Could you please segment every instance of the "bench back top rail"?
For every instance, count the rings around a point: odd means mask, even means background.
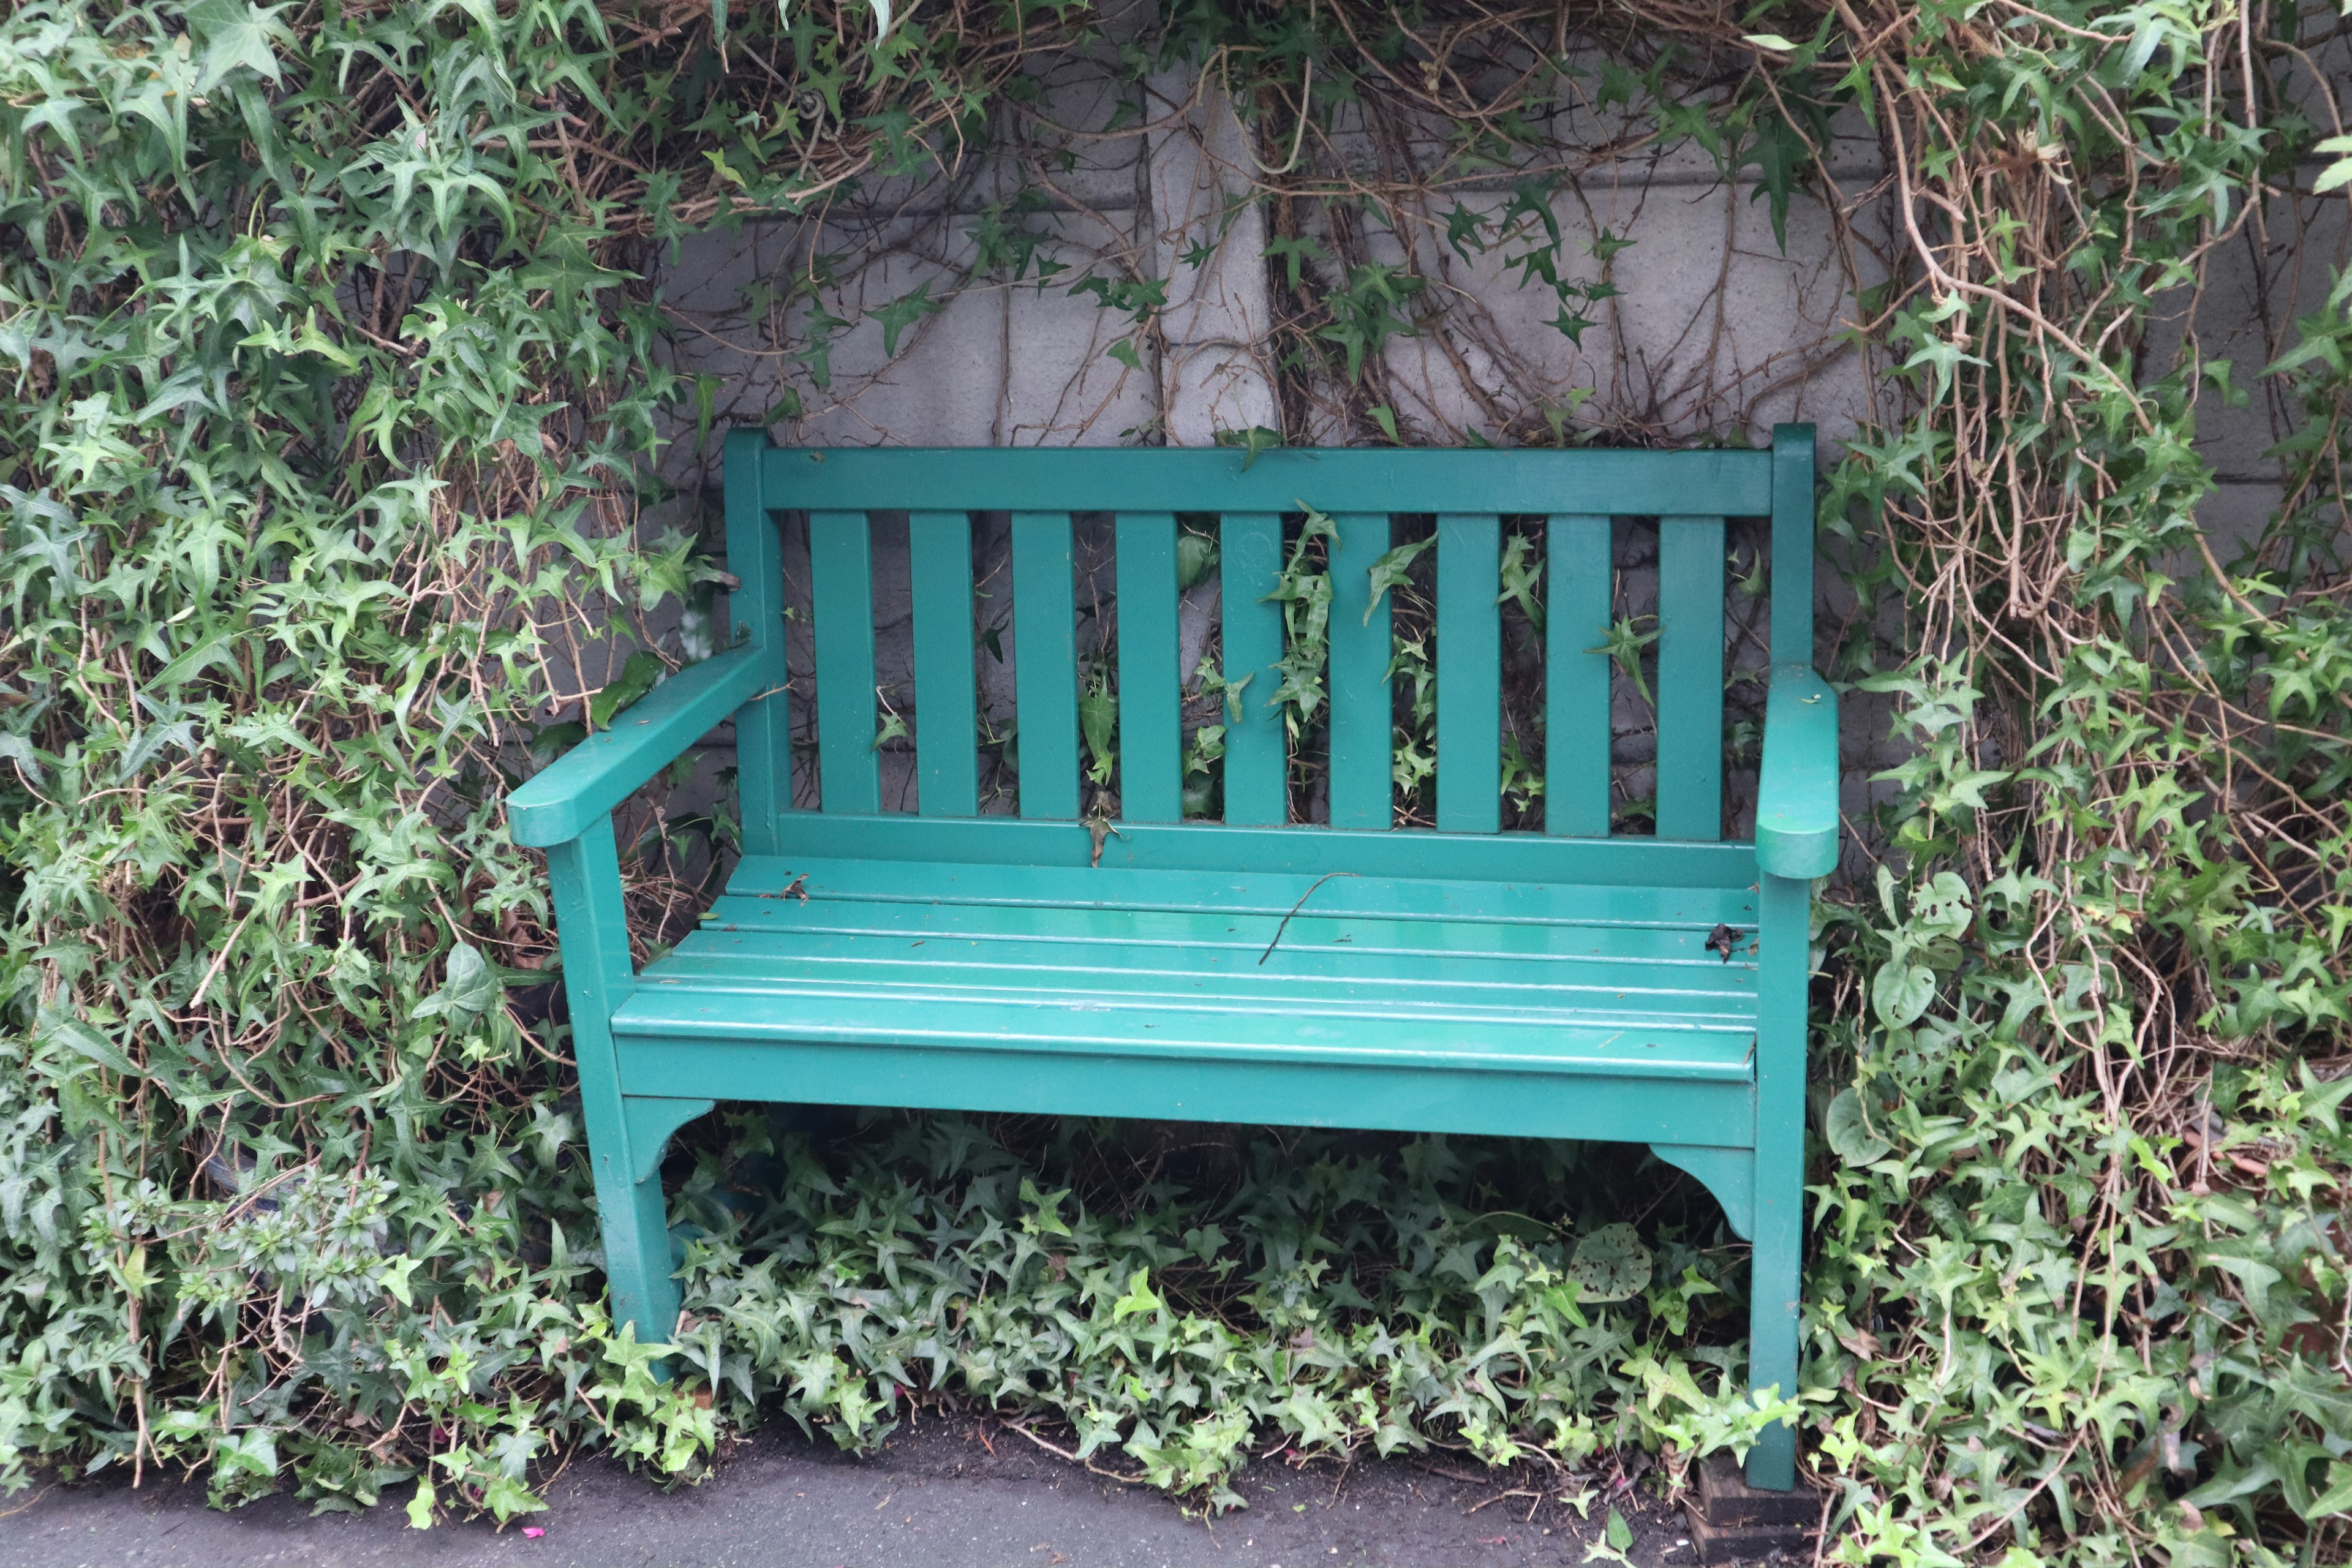
[[[1270,698],[1283,650],[1282,606],[1267,599],[1284,568],[1283,517],[1309,507],[1334,519],[1327,691],[1330,826],[1385,830],[1393,820],[1390,601],[1371,598],[1370,567],[1391,546],[1394,516],[1435,515],[1436,829],[1489,835],[1501,826],[1500,573],[1505,517],[1545,519],[1545,826],[1550,837],[1610,836],[1612,521],[1626,516],[1659,519],[1656,838],[1705,843],[1721,838],[1726,518],[1769,519],[1771,662],[1811,663],[1814,458],[1811,426],[1782,426],[1770,449],[1671,452],[1381,449],[1040,449],[772,448],[756,431],[730,437],[725,475],[735,637],[759,647],[775,679],[737,718],[746,849],[772,851],[791,801],[792,695],[784,687],[781,513],[807,515],[820,809],[826,816],[880,812],[870,514],[908,516],[918,812],[924,817],[972,817],[980,812],[971,513],[1010,514],[1018,816],[1045,822],[1079,820],[1085,802],[1073,514],[1113,516],[1118,636],[1101,653],[1117,667],[1119,821],[1144,824],[1181,822],[1184,749],[1178,608],[1178,514],[1213,515],[1220,551],[1223,679],[1249,684],[1225,711],[1223,822],[1233,826],[1284,826],[1288,816],[1286,732]]]

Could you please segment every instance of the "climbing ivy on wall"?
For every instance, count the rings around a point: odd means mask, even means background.
[[[199,1466],[223,1502],[289,1487],[321,1505],[518,1515],[552,1461],[584,1444],[683,1473],[764,1410],[869,1445],[916,1399],[990,1403],[1092,1463],[1213,1500],[1260,1426],[1311,1449],[1428,1446],[1588,1472],[1612,1453],[1738,1447],[1770,1416],[1740,1398],[1743,1269],[1703,1196],[1586,1150],[1315,1138],[1265,1163],[1160,1149],[1135,1130],[889,1117],[815,1132],[733,1113],[701,1130],[676,1173],[690,1289],[677,1382],[608,1332],[539,871],[499,825],[509,783],[707,647],[716,562],[654,523],[656,447],[711,419],[706,389],[667,373],[656,255],[680,236],[953,168],[1035,102],[1034,64],[1095,45],[1079,5],[919,6],[878,36],[871,7],[573,0],[274,5],[33,0],[0,19],[0,1481],[44,1465]],[[1822,901],[1807,1362],[1796,1401],[1809,1468],[1836,1492],[1844,1561],[2341,1561],[2352,1534],[2352,1281],[2344,1213],[2352,694],[2343,501],[2352,283],[2326,289],[2254,383],[2165,324],[2247,226],[2292,222],[2340,125],[2323,66],[2344,47],[2334,14],[2182,3],[1526,6],[1195,4],[1104,53],[1129,80],[1187,60],[1231,89],[1268,221],[1282,425],[1237,440],[1636,441],[1663,432],[1512,368],[1469,428],[1442,428],[1391,384],[1388,347],[1448,323],[1440,256],[1501,254],[1573,342],[1611,309],[1612,237],[1559,224],[1552,201],[1575,160],[1665,141],[1753,183],[1778,228],[1797,202],[1891,215],[1890,239],[1853,277],[1853,343],[1883,374],[1883,406],[1832,474],[1822,515],[1851,605],[1822,651],[1833,676],[1883,700],[1903,756],[1857,826],[1864,869]],[[2200,414],[2252,395],[2276,417],[2285,501],[2242,542],[2200,531]],[[645,942],[689,919],[708,865],[652,799],[626,814]],[[1139,363],[1165,285],[1128,262],[1049,276],[1133,321]],[[1034,282],[1040,246],[1012,203],[984,226],[982,264]],[[812,288],[790,313],[801,388],[820,389],[834,331]],[[1867,189],[1840,190],[1823,139],[1858,121],[1883,155]],[[1544,111],[1569,81],[1609,132],[1565,154]],[[893,345],[937,303],[919,292],[877,310]],[[1409,153],[1373,182],[1348,149]]]

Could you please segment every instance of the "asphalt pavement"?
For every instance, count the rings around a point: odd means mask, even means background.
[[[137,1490],[110,1473],[76,1485],[42,1475],[26,1493],[0,1500],[0,1568],[322,1568],[395,1563],[430,1568],[1310,1568],[1388,1564],[1401,1568],[1514,1568],[1584,1563],[1613,1503],[1634,1533],[1628,1559],[1646,1568],[1695,1563],[1680,1513],[1656,1502],[1647,1483],[1612,1489],[1601,1479],[1568,1486],[1533,1471],[1484,1472],[1459,1460],[1402,1458],[1350,1464],[1274,1455],[1252,1464],[1236,1484],[1250,1506],[1213,1520],[1189,1513],[1161,1494],[1094,1475],[988,1418],[935,1416],[900,1431],[878,1455],[852,1458],[782,1426],[740,1444],[697,1483],[667,1489],[602,1458],[573,1461],[542,1488],[550,1509],[499,1530],[484,1521],[408,1529],[404,1486],[366,1515],[310,1515],[307,1505],[279,1495],[226,1512],[207,1508],[202,1483],[150,1475]],[[1589,1490],[1587,1520],[1562,1495]]]

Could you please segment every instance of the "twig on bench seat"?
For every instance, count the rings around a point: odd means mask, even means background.
[[[1262,967],[1276,948],[1292,918],[1296,916],[1312,893],[1326,882],[1336,878],[1355,877],[1358,873],[1347,871],[1335,871],[1320,877],[1306,891],[1285,917],[1257,963]]]

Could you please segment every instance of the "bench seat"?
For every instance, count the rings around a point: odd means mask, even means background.
[[[1741,1143],[1750,1142],[1757,991],[1753,959],[1705,947],[1718,924],[1750,939],[1757,917],[1750,890],[1635,889],[1290,874],[754,857],[743,861],[704,926],[645,971],[612,1019],[625,1093],[686,1093],[716,1070],[807,1100],[870,1098],[883,1082],[891,1103],[1010,1110],[1036,1103],[1027,1073],[1087,1073],[1101,1097],[1083,1112],[1220,1120],[1238,1094],[1261,1115],[1284,1083],[1312,1090],[1284,1113],[1297,1124]],[[855,1049],[774,1056],[729,1047],[781,1043]],[[1166,1058],[1223,1070],[1165,1074]]]

